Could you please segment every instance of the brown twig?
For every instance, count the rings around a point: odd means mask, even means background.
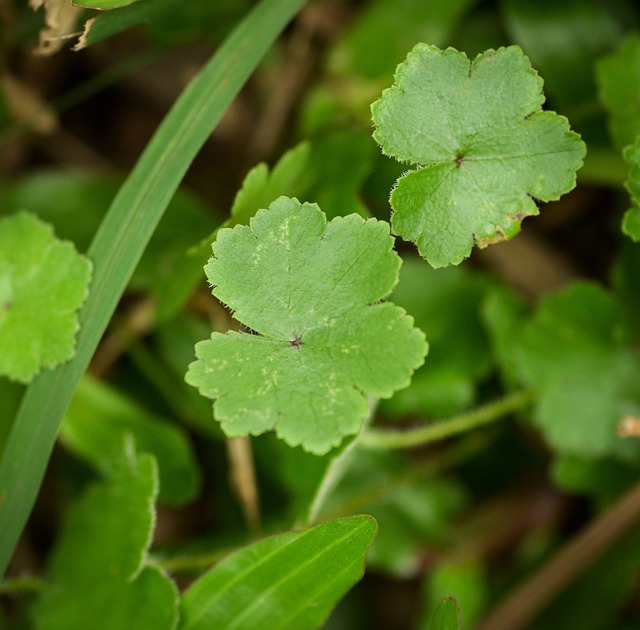
[[[497,606],[479,626],[480,630],[518,630],[525,627],[563,590],[587,568],[595,562],[610,546],[640,520],[640,483],[638,483],[615,504],[570,540],[546,563]]]

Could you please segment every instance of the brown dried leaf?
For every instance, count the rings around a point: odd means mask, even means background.
[[[78,35],[77,24],[84,9],[74,6],[70,0],[29,0],[31,6],[35,11],[43,6],[45,13],[45,27],[40,31],[39,43],[33,53],[40,55],[51,55],[61,49],[66,40]]]

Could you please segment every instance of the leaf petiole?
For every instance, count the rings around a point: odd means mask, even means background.
[[[389,449],[410,448],[424,445],[463,433],[492,422],[512,413],[527,407],[535,398],[535,391],[528,389],[513,393],[499,400],[468,412],[463,413],[443,421],[414,429],[403,431],[368,430],[361,435],[360,440],[361,445],[368,448]]]

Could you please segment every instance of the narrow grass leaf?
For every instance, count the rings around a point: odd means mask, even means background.
[[[264,0],[255,7],[185,90],[166,117],[113,202],[87,253],[94,263],[94,278],[90,294],[79,317],[81,325],[75,358],[60,368],[37,377],[27,392],[14,422],[0,465],[0,575],[4,571],[37,495],[62,417],[128,282],[157,225],[191,162],[234,98],[280,32],[303,4],[305,0]]]

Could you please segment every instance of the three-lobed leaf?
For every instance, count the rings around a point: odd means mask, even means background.
[[[353,215],[337,217],[329,223],[316,204],[304,204],[283,196],[271,204],[268,210],[260,210],[248,225],[221,230],[213,247],[213,255],[205,269],[215,296],[231,308],[236,319],[258,335],[247,332],[212,333],[211,339],[196,344],[197,361],[191,364],[185,379],[214,401],[214,414],[228,436],[259,434],[273,430],[290,445],[302,445],[305,450],[321,455],[339,444],[344,436],[357,433],[368,413],[367,396],[389,397],[397,390],[408,385],[413,371],[422,364],[428,347],[422,332],[413,327],[413,319],[397,306],[380,301],[388,295],[396,283],[401,260],[393,250],[393,241],[386,223]]]
[[[20,212],[0,220],[0,321],[0,374],[22,383],[28,383],[43,368],[51,368],[70,359],[75,352],[75,334],[78,328],[77,312],[87,296],[92,267],[91,262],[76,251],[72,243],[58,240],[49,226],[30,213]]]
[[[208,630],[214,627],[229,630],[252,630],[260,628],[275,630],[312,630],[319,628],[339,599],[362,577],[367,553],[375,538],[377,529],[376,521],[371,516],[361,515],[329,521],[306,530],[289,532],[264,539],[226,558],[191,586],[184,594],[181,604],[181,630]]]
[[[518,46],[486,51],[470,61],[465,54],[451,48],[443,51],[432,45],[417,44],[396,72],[395,82],[372,106],[374,137],[386,154],[419,167],[399,179],[390,199],[393,208],[392,225],[394,233],[416,243],[421,254],[434,268],[459,263],[469,255],[474,244],[482,247],[515,236],[523,217],[539,214],[534,198],[544,201],[555,200],[574,187],[577,169],[581,166],[586,150],[578,135],[570,131],[567,119],[552,112],[542,111],[542,81]]]

